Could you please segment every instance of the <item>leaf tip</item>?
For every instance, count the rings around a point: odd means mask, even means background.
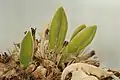
[[[93,28],[95,30],[97,30],[97,25],[94,25],[90,27]]]

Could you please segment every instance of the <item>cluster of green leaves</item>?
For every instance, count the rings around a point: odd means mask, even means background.
[[[88,27],[87,28],[85,24],[81,25],[76,29],[71,37],[69,42],[67,46],[63,47],[63,46],[65,39],[68,27],[67,17],[63,8],[61,6],[57,11],[51,23],[50,27],[49,44],[49,50],[52,51],[57,54],[60,54],[61,50],[62,52],[61,62],[64,62],[66,58],[67,58],[71,55],[77,56],[79,52],[85,48],[89,44],[90,44],[94,37],[96,32],[97,27],[95,26],[97,25],[95,25]],[[23,67],[27,67],[30,62],[31,61],[34,48],[34,45],[33,38],[30,31],[28,31],[25,36],[21,43],[20,56],[20,62]]]
[[[85,48],[87,46],[89,45],[87,44],[90,44],[94,37],[96,32],[97,26],[95,25],[87,27],[86,26],[85,24],[81,25],[74,31],[74,32],[67,46],[63,48],[65,49],[63,50],[62,54],[61,61],[64,62],[66,58],[70,56],[71,55],[77,56],[79,52]],[[55,52],[60,53],[61,49],[62,51],[64,40],[65,42],[66,32],[67,34],[68,25],[67,18],[64,10],[61,6],[57,11],[54,17],[53,18],[52,23],[51,21],[50,31],[49,46],[50,50],[55,51],[53,52],[57,53]]]

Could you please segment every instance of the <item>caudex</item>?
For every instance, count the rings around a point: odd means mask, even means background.
[[[60,7],[56,12],[50,24],[40,35],[40,39],[36,39],[36,28],[30,28],[32,29],[26,31],[23,39],[20,43],[16,44],[14,49],[10,50],[6,53],[7,52],[0,54],[0,79],[9,80],[111,80],[116,78],[117,77],[119,78],[120,73],[117,71],[108,69],[104,69],[99,67],[100,64],[98,60],[94,59],[95,53],[95,51],[91,51],[86,53],[84,53],[85,48],[91,43],[96,33],[97,27],[96,25],[88,26],[84,24],[78,26],[73,33],[69,41],[65,40],[68,27],[67,17],[63,7]]]

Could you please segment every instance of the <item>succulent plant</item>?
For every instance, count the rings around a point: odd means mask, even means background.
[[[32,28],[29,30],[25,32],[25,35],[23,39],[20,43],[16,44],[14,44],[16,48],[8,51],[9,53],[3,52],[5,53],[0,54],[0,80],[71,80],[69,79],[76,80],[78,79],[83,80],[112,80],[112,79],[114,75],[118,77],[119,72],[111,70],[105,70],[101,68],[99,68],[99,61],[95,60],[94,57],[95,53],[96,52],[92,51],[88,53],[84,53],[84,49],[91,43],[96,33],[97,27],[96,25],[88,26],[88,27],[84,24],[81,25],[77,28],[76,28],[71,37],[69,41],[65,40],[67,32],[68,26],[67,17],[63,7],[60,7],[56,12],[55,16],[53,16],[53,18],[49,26],[47,26],[40,36],[40,39],[36,39],[35,35],[36,31],[36,29]],[[72,71],[72,75],[68,74]],[[89,58],[93,57],[92,59]],[[84,79],[81,78],[85,77],[84,78]],[[80,76],[82,77],[77,77]]]

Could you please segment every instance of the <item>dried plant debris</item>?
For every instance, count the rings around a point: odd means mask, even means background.
[[[21,50],[17,50],[13,52],[15,53],[11,53],[11,55],[6,52],[2,53],[1,52],[0,61],[0,80],[61,80],[61,74],[64,69],[65,68],[62,68],[55,63],[53,62],[55,61],[49,60],[54,56],[56,56],[56,54],[53,54],[50,52],[49,51],[44,54],[44,56],[47,56],[47,58],[45,58],[45,59],[41,57],[41,53],[39,49],[39,46],[38,49],[38,50],[33,53],[37,55],[34,55],[33,60],[31,63],[25,70],[20,67],[20,65],[19,52],[17,52]],[[95,55],[95,51],[91,51],[90,53],[87,53],[81,56],[75,58],[71,64],[75,64],[80,63],[82,67],[83,65],[84,67],[82,68],[88,68],[84,66],[84,63],[88,65],[88,66],[92,66],[91,65],[99,67],[100,64],[98,60],[95,60],[90,57],[93,57]],[[88,73],[85,75],[90,75],[84,79],[82,80],[91,80],[89,79],[94,80],[91,78],[98,78],[95,80],[111,80],[114,78],[111,76],[105,76],[107,77],[101,76],[100,78],[96,76],[98,72],[94,71],[97,73],[95,74]],[[110,72],[117,77],[120,77],[120,73],[116,71],[109,69],[105,72]],[[70,74],[66,76],[65,80],[71,80],[72,76],[72,74]],[[54,60],[59,61],[56,59],[56,58],[52,60]],[[50,57],[51,55],[51,58],[48,57]],[[89,69],[92,70],[94,69]],[[38,46],[39,44],[40,44],[39,42]],[[68,64],[67,62],[66,64]]]
[[[85,24],[81,25],[76,29],[75,30],[70,40],[66,41],[65,39],[67,31],[68,26],[67,17],[63,8],[61,6],[57,11],[50,25],[47,26],[40,36],[40,39],[36,39],[36,28],[30,28],[30,30],[24,32],[25,36],[21,42],[19,43],[14,43],[14,49],[10,50],[7,52],[0,53],[0,80],[112,80],[118,78],[120,78],[120,72],[115,70],[109,69],[100,68],[100,61],[95,58],[96,54],[95,51],[85,52],[86,53],[83,52],[86,47],[90,44],[94,37],[97,29],[97,26],[95,25],[87,27]]]
[[[72,72],[72,80],[83,80],[81,79],[86,80],[102,80],[100,79],[105,80],[103,79],[107,80],[107,78],[113,78],[111,77],[115,74],[111,72],[109,72],[99,67],[94,66],[86,63],[75,63],[73,64],[72,64],[66,67],[63,71],[61,76],[61,80],[65,80],[65,78],[67,75],[68,74],[71,72]],[[90,77],[91,76],[93,77]]]

